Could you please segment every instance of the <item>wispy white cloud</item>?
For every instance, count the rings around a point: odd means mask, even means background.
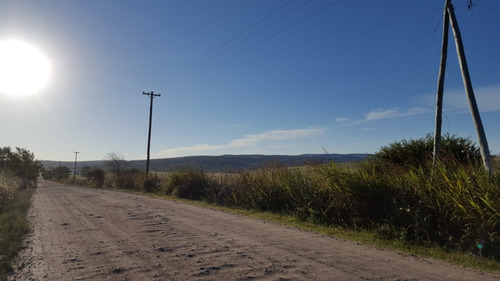
[[[425,114],[430,112],[430,110],[425,108],[417,107],[412,107],[414,108],[410,108],[405,111],[400,110],[399,108],[395,108],[386,110],[381,109],[373,110],[366,114],[365,115],[365,119],[362,121],[369,121],[385,119],[396,118],[410,116]]]
[[[185,146],[167,149],[162,150],[154,154],[154,157],[173,157],[183,155],[194,155],[202,153],[209,151],[213,151],[222,148],[223,146],[210,145],[206,144],[195,144],[197,145],[189,146]]]
[[[386,109],[381,108],[372,110],[367,113],[363,114],[364,118],[352,119],[341,117],[335,119],[335,123],[342,123],[345,125],[354,125],[373,121],[413,116],[427,114],[432,114],[435,110],[435,93],[431,93],[420,96],[419,101],[417,106],[405,109],[397,107]],[[474,89],[476,99],[478,106],[480,112],[487,112],[500,111],[500,84],[482,87],[478,87]],[[463,88],[457,88],[455,89],[447,90],[445,89],[443,101],[443,110],[447,112],[469,113],[469,106],[466,94]]]
[[[272,130],[257,134],[249,134],[241,138],[232,140],[226,144],[221,145],[199,144],[191,146],[185,146],[162,150],[154,154],[154,157],[158,158],[163,157],[175,157],[189,155],[197,155],[217,153],[223,154],[228,152],[225,150],[232,149],[253,148],[264,142],[291,141],[295,139],[316,137],[323,134],[323,130],[318,128],[311,128],[309,129],[276,130]]]
[[[474,89],[474,93],[479,111],[482,112],[487,112],[500,111],[500,85],[491,85],[484,87],[479,87]],[[447,110],[462,110],[465,112],[469,110],[469,105],[467,97],[464,89],[459,89],[449,91],[445,91],[443,99],[443,107]]]
[[[377,120],[384,119],[393,118],[397,117],[400,113],[400,111],[398,108],[394,108],[394,109],[385,110],[379,109],[373,110],[366,114],[365,115],[365,120],[369,121],[373,120]]]
[[[274,141],[289,140],[293,139],[311,137],[320,135],[323,132],[319,129],[296,129],[292,130],[273,130],[258,134],[251,134],[247,135],[243,138],[234,140],[230,142],[227,146],[233,148],[254,146],[261,142],[268,141]]]
[[[335,121],[336,123],[340,123],[346,126],[356,125],[375,121],[405,117],[426,114],[432,113],[432,109],[428,108],[420,107],[414,107],[404,110],[400,110],[402,109],[396,107],[391,109],[376,109],[372,110],[367,113],[363,114],[364,117],[359,119],[351,119],[342,117],[340,118],[336,118]]]
[[[340,118],[336,118],[335,121],[336,122],[347,122],[351,119],[344,117],[338,117]]]

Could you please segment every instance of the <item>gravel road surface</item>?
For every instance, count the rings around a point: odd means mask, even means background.
[[[430,259],[404,255],[388,250],[378,249],[357,243],[334,238],[239,215],[151,197],[107,190],[65,186],[42,180],[35,193],[29,217],[34,232],[27,237],[27,246],[21,253],[17,263],[19,267],[9,280],[395,280],[500,280],[500,274],[483,273]]]

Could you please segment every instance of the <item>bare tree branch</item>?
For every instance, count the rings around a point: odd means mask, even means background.
[[[105,158],[106,164],[110,168],[113,173],[120,174],[123,170],[128,164],[128,161],[125,160],[124,156],[119,153],[115,152],[111,152],[110,154],[109,152]]]

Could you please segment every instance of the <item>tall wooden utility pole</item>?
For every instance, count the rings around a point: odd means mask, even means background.
[[[78,153],[81,153],[77,151],[73,152],[75,153],[75,157],[74,168],[74,178],[76,178],[77,164],[77,157]]]
[[[447,8],[451,1],[452,0],[446,0],[445,3],[443,19],[443,33],[441,55],[440,68],[439,73],[437,94],[436,105],[436,120],[434,137],[434,141],[433,162],[435,164],[440,154],[441,131],[442,119],[442,113],[443,95],[447,56],[449,31],[449,20],[448,15]]]
[[[152,90],[150,93],[144,92],[143,91],[143,95],[146,95],[150,97],[150,105],[149,124],[148,140],[147,149],[147,156],[146,173],[149,174],[150,154],[150,150],[151,134],[152,122],[153,102],[154,97],[159,97],[162,95],[160,94],[154,94]]]
[[[436,127],[434,145],[434,162],[439,156],[439,149],[441,133],[441,124],[442,106],[443,92],[444,76],[447,52],[447,47],[448,27],[450,23],[454,34],[457,52],[458,57],[462,73],[463,81],[468,99],[471,112],[478,137],[481,154],[485,169],[489,172],[493,172],[493,167],[491,163],[491,158],[487,141],[483,125],[481,120],[474,93],[466,59],[460,31],[451,0],[446,0],[445,3],[444,16],[443,39],[442,53],[439,77],[437,98],[436,117]]]

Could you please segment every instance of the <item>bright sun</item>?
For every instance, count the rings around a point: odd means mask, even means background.
[[[39,93],[45,87],[49,81],[51,76],[51,67],[49,59],[38,49],[24,42],[17,40],[9,39],[7,40],[0,40],[0,94],[7,94],[13,96],[26,96]]]

